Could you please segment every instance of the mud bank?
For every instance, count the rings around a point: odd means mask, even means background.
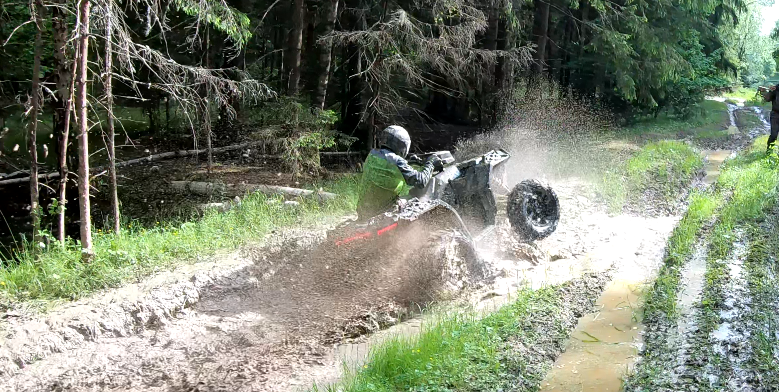
[[[323,238],[328,227],[332,227],[338,220],[332,219],[321,226],[288,230],[268,235],[265,244],[248,246],[233,252],[223,253],[206,260],[183,266],[169,272],[163,272],[142,281],[96,294],[82,300],[57,304],[48,309],[42,309],[34,304],[17,304],[15,308],[7,311],[0,322],[0,377],[8,377],[16,374],[52,354],[63,353],[78,349],[89,343],[94,343],[113,338],[128,337],[164,327],[177,318],[181,312],[197,303],[207,291],[254,264],[257,254],[279,252],[283,249],[311,247]]]
[[[392,341],[388,346],[379,348],[358,374],[349,374],[344,383],[334,386],[334,390],[360,391],[373,386],[378,390],[439,390],[443,389],[466,390],[508,390],[527,392],[535,390],[554,359],[560,354],[578,317],[592,307],[593,301],[608,279],[607,274],[586,274],[562,285],[543,288],[538,290],[524,289],[517,292],[512,302],[492,312],[476,318],[467,315],[464,320],[452,315],[429,325],[423,324],[418,339],[404,339]],[[404,360],[415,356],[419,359],[410,361]]]
[[[698,200],[704,202],[684,220],[695,221],[695,216],[707,217],[705,222],[688,227],[678,233],[680,238],[687,238],[689,253],[681,249],[675,254],[668,254],[664,279],[658,279],[650,297],[658,301],[648,312],[644,349],[636,370],[629,375],[624,386],[626,391],[776,391],[777,336],[774,321],[777,287],[774,270],[776,236],[770,227],[775,218],[766,208],[776,203],[773,194],[776,188],[775,163],[765,158],[762,145],[742,150],[732,163],[725,166],[727,182],[717,181],[720,169],[715,166],[730,151],[710,151],[707,182],[714,186]],[[760,111],[745,108],[735,113],[740,131],[751,139],[766,131],[766,123]],[[750,123],[743,120],[750,116],[754,119]],[[703,213],[707,204],[710,213]],[[762,215],[771,216],[767,221]]]

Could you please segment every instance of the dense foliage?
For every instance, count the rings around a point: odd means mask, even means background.
[[[254,140],[264,141],[264,151],[277,155],[292,172],[317,173],[321,149],[363,149],[374,144],[377,130],[393,122],[415,130],[432,122],[488,128],[499,123],[509,98],[532,98],[550,87],[577,102],[592,102],[628,119],[665,112],[685,119],[698,112],[705,93],[740,82],[760,83],[777,68],[773,55],[777,37],[759,36],[759,9],[771,2],[748,3],[742,0],[303,0],[284,1],[274,0],[30,0],[28,4],[2,3],[0,17],[0,97],[4,129],[0,134],[0,173],[31,174],[59,170],[59,189],[37,194],[38,183],[30,182],[32,218],[53,204],[59,207],[59,233],[64,232],[67,177],[78,168],[80,222],[89,227],[89,166],[107,165],[112,189],[116,190],[115,137],[124,135],[128,142],[145,136],[163,150],[206,147],[209,174],[213,165],[212,148]],[[112,197],[113,222],[120,221],[117,196]],[[89,249],[89,232],[82,232],[82,240]],[[107,148],[88,147],[96,141]]]
[[[749,84],[761,82],[775,70],[773,38],[759,36],[759,4],[749,5],[741,0],[670,0],[658,1],[622,0],[607,2],[600,0],[553,1],[503,0],[412,0],[390,1],[346,0],[251,1],[179,0],[167,3],[123,1],[120,5],[139,43],[169,54],[171,59],[186,65],[249,71],[242,78],[252,78],[316,108],[330,108],[340,115],[339,128],[368,142],[371,131],[385,123],[411,119],[408,114],[423,112],[436,120],[489,125],[498,118],[500,90],[540,73],[578,94],[608,102],[615,110],[630,109],[625,115],[669,109],[687,116],[708,90],[725,87],[737,79]],[[1,52],[4,107],[28,93],[33,51],[30,45],[35,32],[28,5],[4,3],[0,32],[7,41]],[[129,102],[150,112],[159,112],[168,92],[121,80],[115,87],[124,96],[142,96],[148,104]],[[57,77],[50,24],[46,17],[42,66],[45,84],[52,90]],[[131,75],[140,83],[158,82],[153,69]],[[76,8],[68,1],[45,4],[50,14],[54,7]],[[259,110],[253,102],[242,110]],[[161,115],[149,112],[152,123]],[[157,13],[148,10],[159,6]]]

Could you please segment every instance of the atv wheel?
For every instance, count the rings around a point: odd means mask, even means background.
[[[534,180],[526,180],[515,186],[509,196],[507,207],[507,213],[510,224],[523,240],[532,241],[545,238],[554,232],[558,223],[560,215],[558,197],[552,189]]]

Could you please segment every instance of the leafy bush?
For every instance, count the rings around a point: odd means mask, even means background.
[[[357,139],[341,133],[334,129],[334,125],[338,120],[338,116],[333,110],[310,110],[298,101],[288,97],[282,97],[277,100],[263,103],[248,111],[244,123],[253,130],[252,137],[263,142],[264,153],[277,154],[281,155],[290,170],[296,175],[304,171],[318,172],[320,168],[319,151],[339,147],[348,147]]]

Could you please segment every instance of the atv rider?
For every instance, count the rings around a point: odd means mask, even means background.
[[[441,166],[441,159],[437,156],[433,155],[426,161],[422,170],[418,171],[411,167],[405,158],[409,153],[411,141],[408,132],[402,127],[394,125],[386,128],[379,138],[380,148],[371,150],[363,166],[363,172],[359,186],[359,196],[357,209],[359,221],[366,220],[390,209],[395,205],[400,209],[404,203],[399,197],[406,195],[411,187],[424,188],[431,179],[434,168]]]

